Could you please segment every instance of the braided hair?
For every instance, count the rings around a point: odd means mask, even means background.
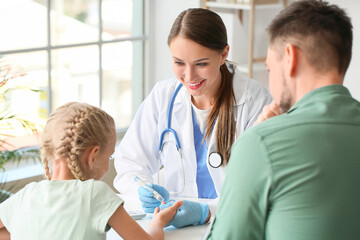
[[[50,181],[51,177],[49,162],[58,158],[64,159],[75,178],[83,181],[86,180],[86,174],[82,169],[80,159],[85,151],[95,146],[99,146],[102,150],[109,142],[109,136],[114,129],[115,125],[113,118],[103,110],[85,103],[71,102],[60,106],[49,118],[43,132],[41,146],[40,145],[42,163],[43,163],[45,171],[45,175]]]

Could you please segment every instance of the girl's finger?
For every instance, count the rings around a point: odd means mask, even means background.
[[[169,206],[169,209],[177,211],[179,207],[181,207],[183,205],[183,201],[179,201],[175,202],[170,208]]]
[[[156,207],[154,211],[154,215],[158,213],[159,213],[159,207]]]

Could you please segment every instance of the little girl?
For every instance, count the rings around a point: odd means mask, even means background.
[[[101,109],[84,103],[71,102],[59,107],[50,117],[43,131],[41,147],[41,157],[45,170],[45,174],[48,179],[35,183],[30,183],[21,190],[0,205],[0,231],[9,231],[12,239],[45,239],[62,240],[66,239],[77,240],[105,239],[105,232],[112,227],[123,239],[164,239],[163,229],[174,216],[178,208],[182,205],[181,201],[176,203],[173,207],[160,211],[156,210],[148,227],[148,234],[128,215],[123,206],[123,200],[116,195],[106,183],[99,181],[109,169],[109,158],[113,154],[116,142],[116,132],[113,118]]]

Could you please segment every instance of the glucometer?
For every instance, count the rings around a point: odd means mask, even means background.
[[[141,219],[145,217],[146,215],[146,213],[141,210],[130,210],[126,212],[135,220]]]

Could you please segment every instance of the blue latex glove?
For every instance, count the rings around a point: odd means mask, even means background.
[[[147,213],[153,213],[156,207],[159,207],[161,203],[159,200],[155,199],[153,193],[151,192],[147,189],[143,187],[139,187],[138,189],[139,199],[140,199],[143,210]],[[170,200],[169,199],[169,193],[164,187],[150,183],[151,184],[147,184],[156,191],[164,198],[165,202]]]
[[[178,210],[178,211],[174,217],[168,224],[167,226],[171,225],[177,228],[180,228],[188,225],[192,225],[203,224],[206,220],[208,216],[209,212],[209,208],[208,204],[204,203],[193,202],[191,201],[183,200],[183,204]],[[175,201],[170,201],[160,206],[160,209],[164,209],[171,206]]]

